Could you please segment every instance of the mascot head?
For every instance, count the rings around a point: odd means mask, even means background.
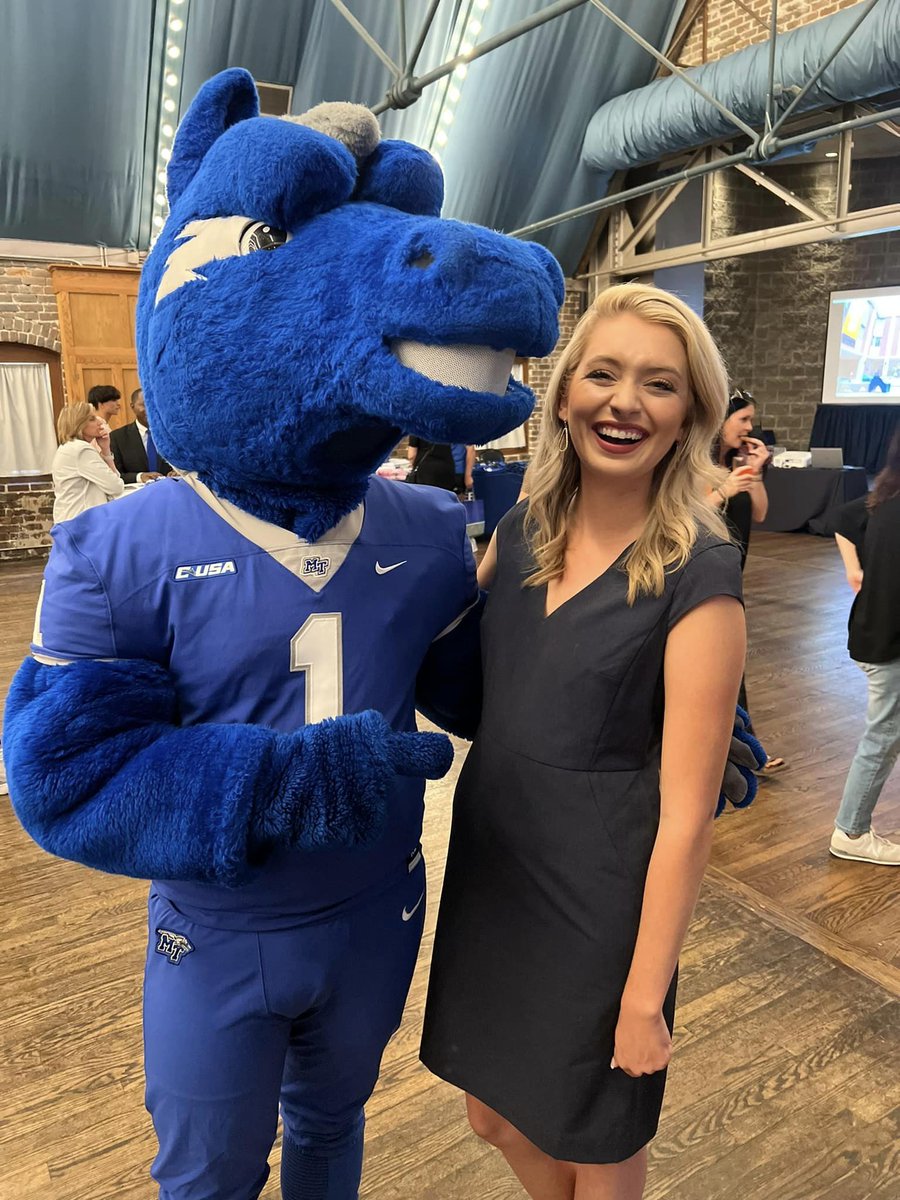
[[[298,119],[259,117],[256,89],[248,72],[230,68],[203,86],[180,126],[168,168],[169,217],[143,269],[137,316],[139,368],[156,445],[175,466],[195,471],[217,492],[260,517],[315,537],[361,501],[368,478],[405,432],[436,442],[482,443],[517,427],[530,413],[533,396],[509,376],[514,356],[544,356],[554,347],[564,283],[557,263],[543,247],[438,216],[444,191],[440,168],[428,153],[405,142],[381,140],[374,116],[361,106],[327,104]]]

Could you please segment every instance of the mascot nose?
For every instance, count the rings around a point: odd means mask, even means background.
[[[561,268],[552,253],[539,243],[531,242],[523,243],[549,278],[556,302],[558,307],[562,305],[565,299],[565,282]]]

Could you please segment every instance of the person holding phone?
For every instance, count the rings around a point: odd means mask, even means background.
[[[750,436],[755,421],[756,411],[754,399],[748,391],[735,389],[729,397],[727,415],[719,433],[715,454],[718,464],[730,472],[727,480],[713,488],[711,499],[721,509],[727,525],[740,549],[742,570],[746,560],[753,523],[761,523],[767,515],[768,501],[763,475],[771,454],[763,442]]]
[[[770,452],[764,443],[750,435],[755,423],[756,409],[754,399],[749,391],[736,388],[730,393],[726,417],[714,445],[714,458],[717,464],[729,471],[728,477],[712,489],[710,501],[720,509],[733,539],[740,549],[742,572],[745,566],[753,524],[764,521],[768,510],[768,498],[764,481],[764,473],[770,458]],[[762,770],[770,774],[786,766],[783,757],[770,757]],[[744,710],[749,711],[745,680],[742,678],[738,702]]]

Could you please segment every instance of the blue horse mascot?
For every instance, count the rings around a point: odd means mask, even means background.
[[[168,170],[170,215],[143,269],[137,315],[139,369],[156,447],[183,473],[55,527],[32,648],[10,691],[3,735],[11,795],[23,827],[49,852],[103,870],[152,880],[144,996],[146,1099],[160,1144],[152,1172],[164,1200],[252,1200],[265,1186],[280,1104],[284,1125],[282,1193],[287,1200],[348,1200],[359,1192],[365,1106],[407,995],[423,926],[425,875],[420,846],[424,782],[449,770],[453,749],[444,734],[415,731],[416,700],[452,731],[470,732],[464,704],[444,685],[477,631],[478,594],[463,508],[452,495],[372,477],[404,431],[435,442],[484,443],[524,422],[533,404],[530,392],[509,378],[514,356],[544,356],[554,347],[564,280],[544,248],[439,217],[444,182],[429,154],[402,141],[381,140],[374,116],[355,105],[325,105],[300,118],[259,118],[256,88],[247,72],[232,68],[205,84],[181,124]]]

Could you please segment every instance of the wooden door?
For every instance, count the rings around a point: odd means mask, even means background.
[[[121,392],[123,402],[120,414],[111,423],[115,428],[134,419],[127,402],[138,384],[135,344],[135,313],[140,272],[138,268],[102,267],[92,268],[58,265],[49,267],[59,312],[62,350],[68,403],[86,400],[91,387],[100,384],[112,384]]]

